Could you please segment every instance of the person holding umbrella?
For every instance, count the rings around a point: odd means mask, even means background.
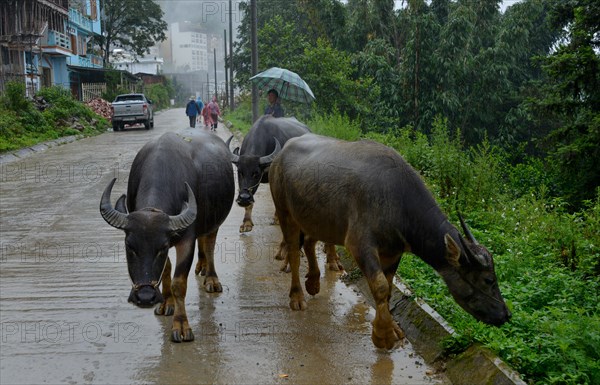
[[[315,100],[315,96],[307,83],[296,73],[286,69],[277,67],[273,67],[251,77],[250,81],[257,86],[258,89],[264,91],[268,90],[267,95],[269,101],[269,105],[265,110],[265,114],[277,117],[282,117],[284,113],[283,109],[279,103],[280,99],[306,104],[310,104]]]
[[[274,89],[270,89],[267,93],[268,105],[265,109],[264,114],[266,115],[270,115],[277,118],[284,116],[284,110],[279,101],[279,96],[278,92]]]

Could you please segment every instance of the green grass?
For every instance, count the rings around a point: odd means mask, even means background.
[[[8,83],[5,94],[0,98],[0,152],[5,152],[15,150],[42,142],[72,135],[94,135],[104,132],[109,126],[108,121],[94,113],[90,108],[72,98],[68,91],[59,87],[44,88],[36,95],[43,97],[51,105],[43,111],[39,111],[32,102],[24,97],[25,93],[24,85],[20,83]],[[71,128],[71,122],[74,118],[83,126],[81,130]]]

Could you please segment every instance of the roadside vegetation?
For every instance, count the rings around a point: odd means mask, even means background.
[[[451,221],[459,228],[457,210],[461,211],[477,240],[488,248],[494,257],[500,288],[513,315],[510,322],[498,328],[478,322],[455,303],[441,278],[419,258],[409,253],[404,256],[398,271],[399,276],[412,290],[415,296],[423,299],[440,313],[457,332],[443,344],[448,355],[458,354],[475,342],[481,343],[495,352],[530,383],[551,384],[600,384],[600,188],[594,199],[583,202],[580,209],[571,212],[565,200],[550,194],[554,187],[553,176],[545,172],[543,162],[533,157],[516,164],[509,162],[510,155],[484,141],[481,145],[464,147],[460,133],[451,136],[445,120],[437,119],[429,136],[416,131],[411,127],[400,128],[387,133],[361,132],[359,123],[338,112],[330,114],[315,114],[306,122],[314,133],[349,140],[370,139],[394,148],[418,171]],[[239,122],[233,126],[244,133],[250,128],[251,110],[246,101],[238,110],[227,115],[227,119]]]
[[[74,99],[68,90],[58,87],[43,88],[35,97],[36,102],[25,97],[25,83],[12,82],[7,84],[5,94],[0,97],[0,152],[10,151],[65,136],[76,135],[95,135],[105,131],[109,126],[108,121],[96,114],[88,107]]]
[[[459,132],[451,136],[445,120],[436,119],[430,136],[417,132],[411,127],[400,128],[384,134],[372,132],[362,133],[359,123],[338,112],[330,114],[315,114],[306,122],[314,133],[349,140],[368,139],[378,141],[395,149],[418,171],[451,221],[459,228],[457,210],[461,211],[477,240],[488,248],[494,257],[500,288],[513,315],[510,322],[498,328],[478,322],[455,303],[441,278],[419,258],[409,253],[404,256],[398,271],[399,276],[412,290],[415,296],[423,299],[438,311],[457,332],[443,344],[448,355],[459,354],[475,341],[487,346],[521,374],[527,382],[537,384],[600,384],[600,188],[596,190],[596,198],[583,202],[580,209],[571,212],[566,201],[550,194],[554,187],[554,177],[546,172],[542,160],[532,157],[516,164],[509,162],[510,155],[485,141],[477,146],[464,146]],[[250,104],[245,101],[239,109],[228,115],[226,119],[241,122],[235,126],[245,134],[250,127],[251,115]]]
[[[484,344],[517,370],[528,384],[600,384],[600,116],[600,62],[598,34],[600,10],[595,0],[522,0],[501,13],[498,1],[410,0],[397,10],[391,1],[273,0],[270,9],[258,8],[260,71],[276,65],[297,72],[310,86],[317,99],[309,111],[283,101],[287,116],[295,116],[319,134],[350,140],[371,139],[395,148],[421,175],[452,223],[458,224],[457,211],[462,213],[476,238],[493,253],[500,287],[514,317],[499,329],[476,321],[454,302],[442,280],[416,256],[405,254],[397,272],[415,294],[436,309],[457,332],[443,344],[448,355],[461,353],[472,343]],[[234,58],[238,86],[249,91],[250,82],[249,16],[244,15]],[[251,124],[250,101],[242,98],[240,108],[226,116],[248,130]]]
[[[69,90],[56,86],[41,89],[32,99],[25,97],[25,84],[18,82],[9,82],[6,87],[5,93],[0,96],[0,153],[34,145],[46,141],[72,135],[92,136],[105,132],[110,125],[109,121],[96,113],[89,107],[83,103],[74,99]],[[170,100],[175,98],[180,86],[166,79],[164,84],[154,84],[145,86],[143,91],[153,102],[154,111],[170,108]],[[110,103],[118,94],[129,93],[129,89],[121,88],[118,81],[108,77],[108,89],[102,98]]]

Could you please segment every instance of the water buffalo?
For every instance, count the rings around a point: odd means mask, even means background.
[[[251,217],[254,200],[253,196],[256,192],[260,183],[268,183],[268,170],[270,164],[280,148],[291,138],[300,136],[310,132],[308,127],[294,118],[275,118],[271,116],[263,116],[256,121],[242,141],[241,148],[236,148],[232,154],[232,162],[237,166],[239,193],[236,201],[240,206],[245,208],[245,213],[242,225],[240,227],[240,232],[250,232],[254,225]],[[231,137],[227,143],[231,142]]]
[[[192,341],[194,336],[188,322],[185,307],[188,274],[192,264],[196,239],[198,243],[198,265],[205,270],[204,289],[209,292],[223,291],[214,266],[214,250],[218,229],[229,213],[233,203],[235,188],[229,150],[221,139],[208,133],[201,132],[188,140],[170,132],[146,144],[135,157],[130,171],[127,193],[121,196],[113,208],[110,198],[115,179],[108,184],[101,198],[100,211],[103,218],[112,226],[125,231],[125,246],[128,269],[133,285],[129,300],[142,308],[161,303],[155,310],[156,315],[174,315],[171,338],[175,342]],[[168,257],[169,248],[176,247],[176,263],[174,275],[171,281],[171,264]],[[157,290],[162,278],[162,294]]]
[[[303,310],[307,307],[300,283],[298,246],[301,234],[330,243],[344,245],[353,256],[368,281],[371,292],[376,302],[376,316],[373,322],[372,340],[375,346],[390,349],[404,334],[393,320],[388,308],[392,281],[403,252],[409,251],[421,258],[441,275],[457,303],[477,319],[492,325],[500,325],[508,321],[510,314],[500,293],[491,255],[482,245],[478,244],[462,220],[466,240],[443,213],[417,173],[409,166],[397,152],[381,144],[369,141],[348,142],[310,134],[289,141],[270,167],[270,187],[289,255],[292,272],[290,295],[290,307],[294,310]],[[315,256],[305,248],[309,264],[309,270],[305,284],[307,292],[314,295],[319,289],[319,271]]]
[[[236,148],[232,153],[232,162],[237,166],[238,176],[239,195],[236,201],[240,206],[245,208],[245,214],[239,232],[248,232],[253,229],[252,212],[254,201],[253,197],[261,183],[268,183],[268,173],[269,167],[274,158],[289,139],[303,135],[311,131],[308,127],[294,118],[275,118],[271,116],[263,116],[257,120],[243,140],[241,148]],[[326,244],[324,250],[327,256],[327,264],[330,270],[338,271],[343,269],[334,245]],[[275,258],[284,261],[281,271],[289,271],[285,244],[283,242]],[[232,135],[227,142],[228,147],[233,137]]]

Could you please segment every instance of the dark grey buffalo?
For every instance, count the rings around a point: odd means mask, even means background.
[[[236,202],[246,210],[242,225],[240,227],[240,232],[250,232],[254,225],[251,217],[254,200],[253,196],[256,192],[260,183],[268,183],[268,169],[274,157],[281,147],[291,138],[300,136],[310,132],[308,127],[294,118],[275,118],[271,116],[263,116],[256,121],[242,141],[241,147],[234,150],[232,156],[232,161],[237,167],[239,192]]]
[[[209,292],[223,291],[214,266],[214,250],[218,229],[229,213],[233,203],[235,188],[229,150],[221,139],[211,134],[201,132],[191,139],[185,139],[172,133],[168,133],[146,144],[135,157],[131,168],[126,195],[121,195],[113,209],[110,198],[115,179],[110,182],[103,193],[100,205],[101,216],[112,226],[125,231],[125,246],[128,269],[133,285],[129,300],[140,307],[149,307],[161,303],[155,310],[156,315],[174,315],[171,338],[175,342],[192,341],[194,336],[188,322],[185,307],[188,274],[192,264],[196,239],[198,244],[198,269],[205,272],[204,288]],[[176,247],[176,263],[174,275],[171,281],[171,264],[168,257],[169,248]],[[162,294],[157,290],[162,278]]]
[[[245,214],[239,232],[248,232],[253,229],[252,212],[254,201],[254,196],[260,183],[268,183],[268,173],[269,167],[274,158],[289,139],[310,133],[310,129],[295,118],[276,118],[267,115],[258,119],[244,138],[241,147],[234,150],[232,154],[232,162],[237,165],[239,193],[236,203],[245,208]],[[324,250],[327,256],[327,265],[330,270],[341,271],[343,267],[340,262],[334,245],[324,244]],[[284,261],[281,271],[290,271],[287,259],[287,249],[283,242],[275,258]],[[309,241],[305,247],[315,247]],[[228,147],[231,141],[232,136],[227,142]]]
[[[347,142],[310,134],[289,141],[270,167],[270,187],[285,241],[288,245],[292,276],[290,295],[290,307],[295,310],[306,309],[306,304],[300,283],[298,250],[300,234],[326,242],[343,245],[350,251],[367,279],[376,304],[376,316],[373,322],[372,340],[377,347],[392,348],[397,340],[403,337],[403,332],[393,320],[388,308],[392,281],[403,252],[409,251],[420,257],[441,275],[457,303],[477,319],[492,325],[501,325],[509,320],[510,314],[501,295],[496,278],[493,260],[489,252],[475,240],[461,218],[465,239],[447,219],[418,175],[397,152],[383,145],[369,141]],[[319,271],[314,252],[305,247],[309,268],[305,285],[310,295],[319,292]]]

